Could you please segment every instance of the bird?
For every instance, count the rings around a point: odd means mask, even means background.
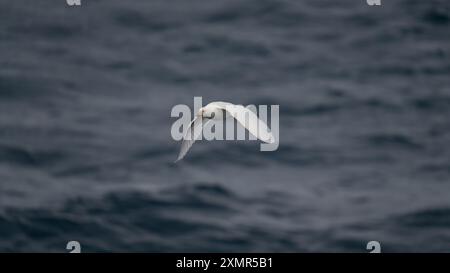
[[[199,138],[202,132],[201,128],[212,120],[222,120],[230,116],[236,120],[241,125],[248,130],[251,135],[264,142],[269,143],[275,143],[275,138],[268,128],[267,124],[257,117],[255,113],[241,105],[237,105],[227,102],[216,101],[218,102],[212,102],[201,108],[200,108],[188,127],[182,141],[181,148],[175,163],[183,159],[196,140]],[[247,116],[248,120],[245,120]]]

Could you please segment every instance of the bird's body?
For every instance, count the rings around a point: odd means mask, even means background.
[[[190,124],[186,133],[184,136],[180,152],[176,161],[181,160],[186,154],[190,148],[201,135],[203,126],[211,120],[222,120],[231,117],[237,120],[237,122],[247,129],[251,134],[260,140],[269,143],[274,143],[275,139],[265,123],[256,116],[256,114],[241,105],[236,105],[225,102],[212,102],[207,105],[199,109],[194,119]]]

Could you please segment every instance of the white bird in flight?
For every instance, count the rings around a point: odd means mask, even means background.
[[[221,120],[229,116],[233,117],[240,124],[250,132],[250,134],[262,141],[268,143],[274,143],[275,139],[269,129],[265,122],[258,118],[256,114],[243,106],[225,102],[212,102],[204,107],[200,108],[197,114],[190,124],[184,136],[179,154],[176,162],[182,159],[187,153],[194,143],[200,136],[203,131],[199,129],[202,128],[211,120]]]

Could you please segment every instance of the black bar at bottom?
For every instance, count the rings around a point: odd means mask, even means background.
[[[430,270],[435,267],[446,268],[450,261],[450,254],[371,254],[367,253],[357,254],[296,254],[292,253],[284,254],[280,253],[274,254],[263,253],[241,254],[219,253],[215,254],[207,253],[184,254],[180,253],[160,254],[116,254],[109,254],[105,253],[97,254],[83,253],[79,254],[0,254],[0,263],[2,267],[13,266],[16,270],[23,266],[30,266],[34,269],[47,269],[64,270],[68,268],[78,270],[82,272],[110,269],[132,272],[140,271],[149,272],[162,272],[166,271],[175,272],[310,272],[310,268],[315,270],[324,269],[357,269],[364,270],[368,269],[386,271],[386,264],[396,264],[403,269],[410,268],[416,269],[422,267]]]

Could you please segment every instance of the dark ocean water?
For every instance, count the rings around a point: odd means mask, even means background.
[[[329,1],[266,0],[228,1],[185,0],[119,1],[82,0],[82,7],[68,7],[64,1],[0,0],[0,252],[64,252],[67,241],[79,240],[83,251],[102,252],[246,251],[303,252],[366,252],[366,242],[373,240],[381,242],[382,251],[406,252],[450,251],[450,1],[432,1],[382,0],[382,7],[370,7],[363,0]],[[177,104],[193,105],[193,96],[202,96],[204,103],[219,100],[242,104],[280,104],[280,146],[278,151],[261,153],[257,142],[198,142],[183,162],[173,165],[180,145],[170,137],[172,107]]]

